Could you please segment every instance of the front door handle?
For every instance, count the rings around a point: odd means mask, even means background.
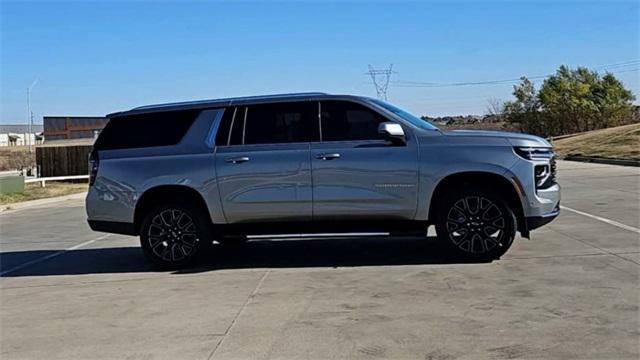
[[[338,153],[332,153],[326,154],[322,153],[324,154],[319,154],[315,156],[316,159],[327,160],[331,160],[335,159],[340,158],[341,155]]]
[[[237,157],[235,158],[228,158],[224,160],[228,163],[236,164],[246,162],[250,160],[249,157]]]

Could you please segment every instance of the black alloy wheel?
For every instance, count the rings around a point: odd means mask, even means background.
[[[516,226],[516,220],[513,212],[500,197],[479,191],[470,191],[472,192],[447,197],[440,208],[440,219],[436,227],[440,240],[448,244],[449,248],[459,255],[476,260],[492,260],[498,258],[506,252],[511,245],[515,237]]]
[[[185,266],[197,257],[203,241],[207,237],[206,224],[200,214],[179,205],[167,205],[152,210],[147,216],[141,228],[141,245],[147,258],[163,268],[177,268]]]

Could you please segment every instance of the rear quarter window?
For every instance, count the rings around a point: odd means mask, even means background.
[[[177,111],[145,114],[129,116],[119,117],[111,119],[100,134],[94,146],[95,150],[104,150],[166,146],[174,145],[180,142],[191,126],[200,112],[200,110],[190,110],[186,111]]]

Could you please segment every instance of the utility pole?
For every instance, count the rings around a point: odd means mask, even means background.
[[[33,114],[31,110],[30,102],[30,98],[31,92],[33,88],[37,83],[39,80],[37,77],[28,88],[27,91],[27,118],[29,125],[29,133],[27,136],[29,148],[29,153],[32,153],[32,145],[31,136],[33,132]],[[34,135],[34,139],[35,141],[35,137]]]
[[[366,74],[370,75],[377,94],[378,98],[382,100],[387,100],[387,91],[391,75],[393,74],[393,64],[390,64],[389,69],[373,69],[372,65],[368,65],[369,70]]]

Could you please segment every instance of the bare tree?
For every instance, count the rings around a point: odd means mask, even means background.
[[[490,98],[487,100],[487,104],[488,102],[486,113],[487,111],[487,115],[495,116],[499,117],[503,115],[504,111],[504,102],[501,100],[497,98]]]

